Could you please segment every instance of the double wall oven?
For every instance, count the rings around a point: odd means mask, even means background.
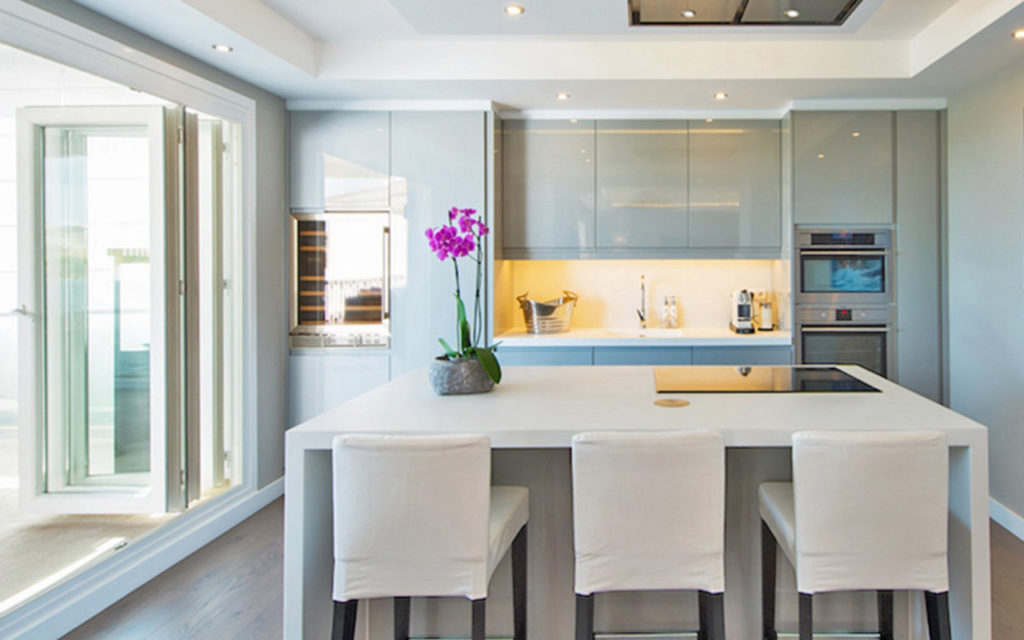
[[[795,319],[797,360],[805,364],[858,364],[885,377],[895,374],[894,324],[895,314],[892,279],[892,233],[890,229],[852,229],[798,228],[796,232],[796,308]]]

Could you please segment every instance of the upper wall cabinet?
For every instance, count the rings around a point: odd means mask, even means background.
[[[711,122],[697,121],[690,122],[689,211],[689,247],[694,248],[736,248],[740,249],[779,248],[781,244],[781,219],[780,126],[778,121],[715,120]]]
[[[603,121],[509,121],[504,123],[503,244],[505,258],[686,258],[690,257],[741,258],[773,258],[781,252],[780,122],[774,121],[601,120]]]
[[[605,249],[665,248],[686,247],[688,243],[687,206],[687,121],[645,121],[612,120],[596,122],[596,246],[598,250]]]
[[[854,112],[798,112],[793,114],[794,142],[794,222],[798,224],[892,224],[893,217],[893,112],[858,111]]]
[[[565,120],[521,121],[504,122],[503,191],[503,243],[506,250],[585,250],[594,247],[594,122],[590,120]]]
[[[295,111],[290,114],[291,167],[290,202],[293,211],[353,210],[377,210],[389,208],[389,199],[390,129],[388,112],[343,112]]]

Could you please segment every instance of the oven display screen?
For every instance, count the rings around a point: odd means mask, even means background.
[[[885,258],[881,256],[837,256],[822,255],[801,257],[802,291],[809,293],[885,293]]]

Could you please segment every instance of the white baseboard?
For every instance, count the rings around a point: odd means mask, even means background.
[[[1024,517],[1015,512],[995,499],[990,497],[990,518],[1011,532],[1018,538],[1024,541]]]
[[[35,640],[59,638],[232,528],[282,495],[284,484],[282,477],[257,491],[238,489],[192,511],[188,511],[164,526],[129,543],[115,554],[61,583],[0,618],[0,638]]]

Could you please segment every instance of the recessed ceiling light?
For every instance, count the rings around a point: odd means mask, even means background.
[[[574,124],[578,123],[578,119],[570,119],[570,123]]]
[[[570,99],[570,94],[566,92],[559,92],[556,96],[557,99],[563,101]]]
[[[215,51],[223,53],[229,53],[233,51],[233,47],[223,44],[215,44],[211,46]]]
[[[711,123],[713,122],[713,118],[706,118],[706,123]]]
[[[719,91],[714,93],[713,98],[720,101],[725,100],[728,96],[727,92],[723,91]]]
[[[800,11],[793,9],[789,9],[784,12],[785,16],[791,19],[799,18],[800,14]]]
[[[522,6],[514,4],[510,4],[505,7],[504,11],[507,15],[514,16],[518,16],[524,14],[525,10]]]
[[[687,10],[682,11],[680,15],[685,18],[691,19],[695,17],[696,17],[696,12],[690,9],[685,9]]]
[[[860,133],[858,132],[852,132],[852,137],[860,137]]]
[[[823,159],[825,157],[824,154],[820,154],[820,152],[817,157],[820,159]]]
[[[1013,32],[1012,37],[1019,40],[1024,38],[1024,29],[1017,29],[1017,30]]]

